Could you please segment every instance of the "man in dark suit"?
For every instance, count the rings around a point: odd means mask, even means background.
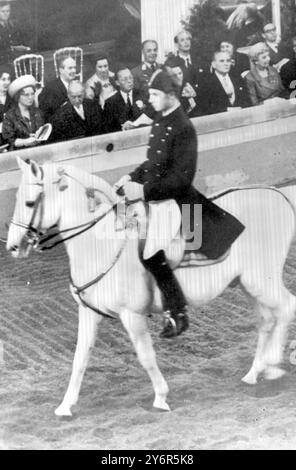
[[[67,92],[70,82],[75,79],[76,73],[76,63],[74,59],[69,57],[63,59],[60,63],[59,70],[60,77],[53,80],[46,85],[40,94],[38,98],[39,103],[39,107],[43,113],[45,122],[49,122],[54,114],[57,110],[68,98]]]
[[[181,59],[177,56],[173,56],[166,60],[166,65],[172,72],[175,78],[177,84],[180,88],[180,95],[179,99],[182,107],[185,112],[190,118],[198,116],[200,112],[197,99],[197,93],[194,89],[189,82],[185,82]]]
[[[269,23],[265,25],[264,24],[262,36],[264,41],[267,46],[269,52],[270,58],[270,65],[274,66],[279,72],[284,63],[287,63],[291,56],[291,51],[282,41],[278,41],[277,33],[275,25],[273,23]]]
[[[235,50],[234,45],[229,39],[225,38],[218,43],[217,51],[219,50],[222,52],[228,52],[231,57],[232,64],[230,73],[234,75],[240,76],[244,77],[250,69],[250,62],[249,58],[247,54],[240,53]]]
[[[296,79],[296,37],[292,37],[292,44],[294,55],[294,57],[288,62],[284,65],[282,67],[280,71],[280,74],[282,81],[283,86],[288,90],[289,90],[293,93],[293,97],[295,97]]]
[[[199,89],[198,95],[201,108],[201,114],[205,115],[210,114],[214,114],[228,111],[235,108],[239,108],[251,106],[249,96],[244,81],[240,76],[232,75],[230,73],[232,62],[229,53],[218,51],[214,53],[212,64],[213,73],[209,74],[208,78]]]
[[[200,80],[203,76],[203,69],[201,69],[198,63],[194,54],[192,54],[192,36],[190,32],[185,30],[181,30],[174,38],[174,42],[177,49],[176,54],[181,60],[182,68],[184,75],[184,80],[189,83],[196,89],[199,85]],[[169,54],[168,59],[170,58],[171,54]]]
[[[142,44],[142,50],[143,62],[138,66],[132,69],[131,71],[134,78],[134,87],[142,93],[147,102],[149,98],[148,86],[151,78],[154,72],[162,66],[157,62],[158,48],[158,43],[154,40],[145,40]]]
[[[55,142],[56,141],[67,140],[77,138],[90,137],[88,136],[98,135],[103,133],[103,124],[101,108],[96,101],[85,98],[85,87],[79,81],[73,81],[69,84],[68,93],[68,99],[56,112],[52,118],[51,121],[53,127],[51,137],[51,141]]]
[[[131,173],[121,178],[115,185],[118,191],[123,189],[126,199],[130,202],[141,199],[147,202],[169,199],[175,199],[178,204],[182,214],[183,232],[188,241],[192,239],[191,227],[200,227],[200,220],[196,220],[194,206],[202,203],[202,245],[195,248],[208,257],[215,258],[225,253],[233,241],[237,238],[244,228],[235,218],[218,207],[195,189],[192,185],[196,170],[197,160],[197,138],[195,130],[191,122],[182,109],[180,104],[179,97],[180,90],[173,76],[167,71],[159,71],[153,78],[149,90],[151,103],[157,113],[151,131],[148,148],[147,159]],[[143,260],[144,265],[153,275],[162,294],[165,314],[164,328],[161,333],[161,337],[172,337],[180,334],[188,328],[188,306],[180,286],[166,260],[164,252],[162,249],[147,260]],[[183,205],[190,206],[190,220],[186,221],[186,217],[182,212]]]
[[[134,122],[143,112],[145,106],[142,94],[134,89],[134,80],[131,71],[126,67],[121,67],[116,74],[116,83],[119,89],[117,93],[106,100],[104,110],[104,119],[106,132],[116,132],[121,131],[124,124],[128,121]]]

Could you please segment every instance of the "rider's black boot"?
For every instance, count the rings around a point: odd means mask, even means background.
[[[161,337],[170,338],[179,335],[187,329],[189,325],[189,321],[187,312],[188,308],[184,295],[179,284],[166,260],[164,251],[160,251],[147,260],[143,260],[145,267],[152,273],[161,292],[162,293],[165,313],[164,320],[164,327],[160,335]]]

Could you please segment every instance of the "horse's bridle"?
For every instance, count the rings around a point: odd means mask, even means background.
[[[32,184],[40,186],[42,188],[35,201],[26,201],[25,203],[27,207],[33,208],[33,212],[29,224],[13,220],[12,218],[11,223],[16,226],[23,228],[27,230],[24,236],[26,238],[27,244],[36,250],[41,251],[50,250],[59,244],[76,237],[81,234],[89,230],[110,213],[114,211],[120,201],[112,205],[113,206],[103,214],[86,223],[59,231],[57,233],[46,235],[53,227],[49,228],[44,234],[40,229],[42,226],[42,222],[44,211],[44,206],[43,202],[44,198],[44,182],[32,183]],[[101,280],[113,267],[119,259],[123,251],[127,241],[125,236],[113,260],[108,268],[94,279],[79,287],[74,285],[72,278],[70,277],[70,281],[73,292],[84,306],[89,308],[101,315],[106,317],[115,319],[116,317],[110,313],[103,312],[99,309],[88,304],[81,296],[84,291]],[[74,230],[79,230],[79,231],[55,242],[48,246],[41,246],[45,243],[62,234],[67,233]],[[63,174],[75,180],[85,188],[87,197],[97,191],[103,192],[94,188],[86,188],[75,178],[65,172]],[[37,227],[33,226],[35,221],[39,207],[40,207],[40,218]],[[42,169],[42,179],[43,181],[44,174]],[[59,181],[53,182],[58,183]]]
[[[31,183],[41,187],[42,189],[38,195],[35,201],[26,201],[25,204],[28,207],[33,209],[32,215],[29,223],[27,224],[22,222],[16,221],[12,218],[11,223],[16,226],[26,229],[25,237],[28,244],[35,248],[38,246],[38,243],[43,234],[40,229],[41,227],[43,215],[44,208],[43,203],[44,194],[43,187],[43,183]],[[39,207],[40,207],[40,219],[36,228],[34,225],[35,221]]]
[[[88,222],[62,230],[60,230],[56,233],[47,235],[49,231],[57,226],[51,227],[44,232],[41,231],[44,208],[43,199],[44,201],[44,183],[40,182],[36,183],[31,183],[31,185],[36,185],[42,188],[35,201],[26,201],[25,204],[28,207],[33,208],[33,213],[29,225],[22,222],[16,221],[12,218],[11,223],[16,226],[23,228],[27,230],[25,236],[27,243],[31,245],[35,250],[40,251],[50,250],[59,244],[71,239],[89,230],[110,213],[115,210],[120,201],[112,205],[113,206],[104,213]],[[87,197],[93,196],[95,192],[103,192],[95,188],[91,188],[83,186],[81,182],[72,176],[65,172],[62,173],[64,175],[74,180],[84,187],[85,189]],[[61,239],[48,246],[44,246],[46,243],[62,234],[65,234],[77,230],[78,232]],[[33,226],[35,221],[39,207],[40,207],[40,218],[37,227]],[[57,184],[60,180],[53,182],[53,184]],[[42,180],[43,178],[43,171],[41,167],[42,173]]]

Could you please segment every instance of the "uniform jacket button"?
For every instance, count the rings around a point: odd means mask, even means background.
[[[157,154],[161,154],[163,152],[161,150],[157,150]]]

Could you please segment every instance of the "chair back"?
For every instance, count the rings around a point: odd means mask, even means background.
[[[82,48],[78,47],[64,47],[66,48],[59,49],[55,51],[53,55],[55,71],[57,79],[59,76],[59,69],[61,61],[66,58],[70,57],[74,59],[76,63],[76,79],[79,79],[80,82],[83,82],[83,52]]]
[[[38,88],[44,88],[44,56],[37,54],[26,54],[18,57],[14,60],[14,66],[15,74],[16,78],[21,77],[20,76],[29,74],[34,76],[36,80]]]

